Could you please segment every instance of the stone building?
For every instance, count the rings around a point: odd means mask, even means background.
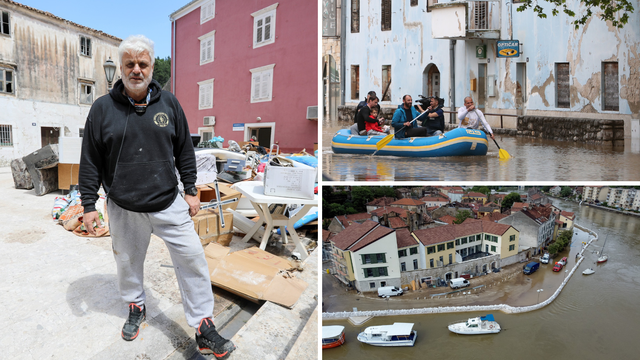
[[[0,0],[0,17],[2,21],[0,28],[0,117],[0,166],[8,165],[12,159],[20,158],[48,144],[58,144],[59,137],[82,137],[87,116],[93,101],[109,91],[103,64],[110,58],[118,67],[114,81],[119,77],[119,61],[117,49],[122,39],[61,18],[49,13],[8,0]]]

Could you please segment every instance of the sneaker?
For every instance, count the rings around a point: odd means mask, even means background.
[[[123,327],[122,332],[122,336],[124,340],[128,341],[132,341],[138,336],[140,324],[145,320],[146,316],[146,309],[143,304],[142,308],[134,303],[129,303],[129,316]]]
[[[236,348],[234,344],[229,340],[222,338],[215,329],[215,327],[211,318],[206,318],[201,320],[200,324],[196,332],[196,341],[201,354],[205,355],[209,354],[213,354],[217,359],[222,360],[227,359]]]

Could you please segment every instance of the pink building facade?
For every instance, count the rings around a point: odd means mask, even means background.
[[[253,0],[249,1],[213,0],[194,0],[172,14],[172,90],[181,103],[188,120],[191,134],[200,134],[204,140],[217,136],[225,138],[225,148],[228,140],[248,141],[253,137],[263,146],[279,145],[281,151],[292,152],[304,149],[311,153],[318,140],[317,108],[318,102],[318,69],[317,2],[309,0]]]

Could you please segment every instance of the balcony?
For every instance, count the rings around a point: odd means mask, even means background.
[[[442,3],[438,3],[431,6],[432,11],[432,37],[438,39],[500,39],[501,2],[497,0],[481,0],[479,1],[457,1]]]

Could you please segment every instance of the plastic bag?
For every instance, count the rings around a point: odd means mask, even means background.
[[[232,140],[230,140],[228,141],[229,147],[228,149],[231,151],[237,152],[241,152],[241,149],[239,145],[236,141]]]

